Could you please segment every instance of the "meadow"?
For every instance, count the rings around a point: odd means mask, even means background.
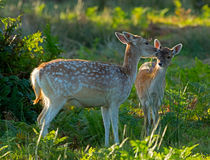
[[[149,1],[145,0],[140,1],[128,0],[106,1],[102,0],[98,1],[82,0],[75,1],[61,0],[29,1],[21,0],[0,0],[0,122],[0,159],[88,159],[206,159],[210,159],[210,105],[209,101],[210,97],[210,7],[208,0],[199,0],[189,1],[179,0],[157,1],[153,0]],[[32,101],[35,97],[29,79],[31,71],[41,63],[58,58],[69,58],[84,59],[118,64],[122,64],[124,55],[125,46],[118,41],[114,34],[117,31],[127,31],[151,40],[152,45],[155,38],[159,39],[163,46],[172,47],[178,43],[183,43],[183,49],[173,60],[167,71],[165,95],[164,100],[161,106],[159,127],[150,137],[143,137],[143,112],[134,86],[129,97],[120,107],[119,120],[119,128],[120,144],[104,147],[104,128],[100,108],[79,108],[72,106],[64,107],[51,124],[50,133],[44,138],[40,137],[40,131],[36,119],[42,109],[41,103],[33,105]],[[141,59],[138,66],[147,61],[152,61],[152,59]],[[111,144],[115,143],[111,133]]]

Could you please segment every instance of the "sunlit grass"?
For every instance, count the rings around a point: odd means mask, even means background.
[[[148,19],[152,21],[154,23],[161,23],[166,25],[170,25],[180,27],[193,26],[197,27],[195,26],[208,26],[209,28],[210,24],[210,18],[204,18],[198,17],[191,15],[188,16],[184,18],[180,16],[170,15],[172,16],[166,16],[162,17],[150,14],[148,14]]]
[[[86,23],[89,21],[94,23],[100,26],[108,26],[114,29],[125,28],[129,28],[132,26],[137,26],[141,28],[146,28],[149,22],[166,24],[167,25],[171,25],[180,27],[193,26],[210,26],[209,10],[208,6],[203,7],[203,11],[202,15],[196,15],[191,13],[190,10],[186,10],[182,8],[177,9],[175,13],[166,14],[170,9],[156,10],[155,12],[152,8],[146,7],[148,8],[140,7],[135,7],[129,11],[125,11],[119,7],[111,8],[105,8],[102,12],[98,12],[98,7],[96,6],[84,8],[84,1],[78,1],[77,5],[72,9],[67,7],[63,8],[59,8],[56,4],[52,5],[45,2],[37,1],[31,4],[26,2],[27,3],[17,3],[17,5],[11,4],[6,5],[4,9],[4,15],[8,15],[10,13],[15,12],[17,13],[19,9],[26,14],[33,14],[45,18],[63,20],[69,21],[70,23],[76,20],[82,23]],[[53,6],[54,12],[50,11],[52,9],[48,8]]]

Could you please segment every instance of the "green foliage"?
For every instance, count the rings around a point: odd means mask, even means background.
[[[187,69],[185,68],[181,69],[180,74],[180,76],[182,83],[187,84],[188,82],[187,90],[186,94],[190,94],[193,95],[191,99],[192,100],[188,102],[190,103],[188,107],[188,108],[193,110],[191,114],[192,117],[198,117],[198,119],[208,119],[208,115],[207,111],[209,107],[209,101],[208,101],[210,97],[209,90],[210,90],[209,86],[210,82],[210,68],[208,64],[204,64],[199,60],[196,57],[195,62],[195,67],[194,67]]]
[[[25,49],[28,50],[32,57],[33,56],[35,55],[32,53],[41,53],[42,55],[43,51],[43,47],[39,45],[41,44],[39,43],[43,43],[42,34],[42,33],[38,31],[39,32],[32,34],[34,35],[30,35],[26,37],[25,36],[23,40],[25,44]]]
[[[1,68],[0,72],[8,74],[13,74],[17,75],[22,73],[27,76],[32,70],[36,66],[43,61],[48,61],[52,59],[57,57],[62,51],[58,45],[58,41],[56,37],[52,36],[50,27],[48,24],[45,28],[43,34],[39,31],[31,35],[25,36],[23,39],[22,31],[20,27],[21,25],[21,18],[20,16],[17,18],[1,18],[2,24],[1,28],[3,28],[2,32],[0,32],[0,60],[1,58],[0,68]]]
[[[42,60],[45,61],[49,61],[49,60],[57,58],[63,51],[60,46],[58,42],[58,38],[52,35],[51,30],[51,28],[49,24],[47,24],[44,29],[43,33],[44,37],[44,46],[43,46],[45,53],[42,57]]]
[[[3,154],[2,153],[0,149],[0,156],[4,156],[4,158],[9,159],[33,159],[37,158],[42,159],[58,159],[59,157],[62,159],[66,159],[67,157],[71,159],[73,151],[72,151],[68,148],[67,137],[58,137],[58,130],[56,131],[52,131],[44,138],[39,139],[39,134],[37,131],[37,129],[32,127],[25,124],[20,124],[20,122],[15,122],[17,123],[10,124],[13,128],[13,130],[17,129],[16,134],[11,135],[10,131],[12,130],[8,129],[7,133],[4,137],[0,139],[2,145]],[[6,120],[5,123],[7,123]]]
[[[86,12],[87,17],[94,17],[94,19],[97,15],[97,10],[99,9],[95,6],[93,7],[89,7]]]
[[[112,27],[116,29],[116,28],[120,29],[118,28],[122,28],[122,26],[127,25],[128,21],[126,18],[126,14],[120,7],[116,7],[114,10],[113,15],[113,22]]]
[[[173,86],[173,89],[167,90],[167,92],[168,96],[166,98],[168,102],[166,104],[171,106],[171,109],[177,113],[185,115],[188,114],[187,119],[190,118],[194,119],[193,118],[201,120],[204,119],[208,119],[208,114],[207,110],[208,110],[209,103],[208,99],[210,98],[209,91],[209,86],[210,80],[209,82],[210,77],[209,66],[210,65],[202,63],[199,59],[195,58],[195,65],[189,68],[182,68],[178,67],[177,69],[169,69],[168,73],[169,75],[167,79],[169,84]],[[179,81],[174,81],[174,77],[180,77]],[[177,106],[177,108],[181,108],[178,110],[174,110],[173,107]],[[174,76],[169,76],[172,75]]]
[[[4,8],[6,1],[4,0],[0,0],[0,8]]]
[[[100,110],[74,108],[68,111],[62,112],[56,118],[54,123],[52,123],[52,128],[54,129],[60,126],[59,129],[61,130],[62,134],[67,136],[68,135],[71,147],[80,147],[85,146],[89,144],[94,145],[98,145],[103,144],[104,131],[102,119],[100,112]]]
[[[149,22],[147,18],[147,10],[148,10],[147,8],[137,7],[133,9],[131,15],[132,13],[132,20],[135,27],[140,27],[142,30],[148,28],[149,24]]]
[[[5,119],[17,121],[34,122],[36,119],[37,113],[34,111],[31,100],[32,99],[34,98],[34,95],[31,88],[30,89],[30,84],[28,80],[24,79],[20,79],[16,76],[13,76],[5,77],[1,75],[0,76],[0,118]]]
[[[6,153],[0,155],[0,157],[1,159],[7,156],[10,152],[11,151],[7,151]],[[2,151],[6,148],[8,148],[8,145],[4,146],[0,148],[0,154],[1,152]]]
[[[20,28],[21,23],[20,16],[17,18],[1,18],[2,24],[1,28],[3,28],[2,32],[0,32],[0,56],[1,60],[0,67],[1,68],[0,72],[8,74],[22,74],[19,72],[24,72],[32,70],[32,67],[38,62],[34,59],[35,55],[39,55],[43,53],[43,48],[38,45],[43,42],[40,31],[34,34],[27,37],[22,38],[22,32]],[[25,73],[26,74],[29,72]]]
[[[22,49],[23,43],[20,37],[21,37],[20,31],[18,28],[20,20],[20,17],[16,18],[18,19],[10,18],[3,18],[1,19],[2,23],[1,28],[3,28],[0,33],[0,60],[1,58],[0,67],[1,68],[0,72],[6,73],[10,72],[9,73],[13,72],[12,69],[14,69],[18,66],[17,63],[17,59],[19,59],[19,55],[17,54],[20,54]],[[4,29],[3,27],[2,25],[4,25]]]
[[[126,159],[124,160],[131,159],[161,159],[159,160],[166,159],[170,159],[174,160],[178,159],[182,160],[189,159],[203,159],[204,157],[203,155],[199,154],[192,154],[192,149],[196,147],[198,145],[196,145],[189,147],[183,147],[180,149],[169,147],[171,148],[164,148],[163,151],[156,151],[154,150],[158,148],[156,143],[158,139],[159,136],[156,135],[152,137],[148,137],[141,141],[137,140],[132,140],[130,141],[130,145],[124,145],[126,139],[118,146],[119,145],[114,145],[108,148],[97,149],[95,148],[89,148],[87,152],[83,155],[81,159],[85,160],[94,159],[100,159],[104,160],[109,159]]]
[[[168,124],[168,130],[167,130],[164,142],[168,145],[180,146],[183,137],[187,131],[192,126],[186,125],[191,121],[209,121],[209,115],[208,111],[210,94],[209,96],[209,65],[202,62],[196,58],[194,66],[181,68],[179,67],[169,67],[167,75],[167,85],[165,93],[165,98],[162,109],[162,113],[166,113],[162,117],[161,123],[163,126]],[[178,79],[175,77],[179,77]]]
[[[45,3],[40,2],[42,1],[38,1],[37,4],[34,9],[35,13],[40,16],[43,15],[43,11],[46,5],[45,4]]]
[[[210,18],[210,8],[207,4],[203,6],[202,9],[202,16],[205,18]]]
[[[16,18],[1,18],[1,27],[3,28],[0,34],[0,85],[0,107],[1,112],[0,117],[4,119],[8,119],[17,121],[34,122],[36,119],[37,114],[34,110],[34,108],[31,103],[31,100],[35,97],[30,86],[29,80],[23,79],[29,77],[29,74],[32,70],[35,67],[42,61],[48,61],[54,58],[58,57],[62,50],[60,48],[57,40],[51,33],[49,25],[47,25],[44,31],[44,36],[41,35],[43,34],[39,31],[36,33],[23,37],[21,27],[21,17]]]

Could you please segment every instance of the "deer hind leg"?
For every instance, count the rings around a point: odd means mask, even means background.
[[[46,113],[47,107],[44,107],[42,110],[42,111],[39,115],[37,119],[38,124],[41,125],[42,122],[41,121],[44,114]]]
[[[147,127],[148,123],[147,112],[147,108],[143,106],[144,118],[144,136],[147,136]]]
[[[155,111],[156,113],[155,109],[156,110],[154,106],[153,105],[151,109],[152,119],[152,125],[151,125],[154,129],[154,127],[156,123],[156,116]]]
[[[43,124],[45,122],[43,131],[42,135],[44,136],[48,133],[48,129],[52,120],[53,120],[58,113],[65,103],[66,101],[65,99],[60,97],[55,97],[57,98],[51,99],[49,101],[49,105],[48,107],[43,109],[44,110],[42,114],[41,112],[42,116],[40,120],[40,124],[41,123]]]
[[[105,146],[107,147],[109,144],[109,137],[110,125],[110,121],[109,108],[105,107],[101,107],[102,116],[105,130]]]
[[[115,143],[119,144],[119,140],[118,129],[118,123],[119,109],[119,105],[117,105],[113,103],[113,104],[110,105],[108,109],[109,110],[109,114],[111,119],[112,128],[114,135],[114,139]]]
[[[150,106],[149,102],[145,102],[144,107],[143,105],[144,117],[144,124],[145,128],[146,132],[145,130],[146,134],[144,135],[149,136],[150,135],[151,121],[151,115]]]
[[[41,129],[41,126],[43,122],[43,118],[46,113],[47,109],[49,106],[49,98],[43,94],[42,99],[43,107],[42,111],[39,115],[37,119],[37,121]]]
[[[158,99],[156,98],[153,103],[152,107],[152,111],[153,123],[153,127],[157,124],[159,117],[158,111],[159,109],[158,103]]]
[[[158,114],[159,108],[157,105],[155,108],[155,114],[154,112],[155,116],[155,121],[154,126],[157,125],[159,117],[159,112]]]

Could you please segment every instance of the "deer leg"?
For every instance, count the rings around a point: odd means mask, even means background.
[[[150,107],[148,103],[145,103],[144,107],[143,105],[144,117],[144,124],[146,132],[146,136],[149,136],[150,132],[151,122]]]
[[[156,122],[154,123],[158,123],[159,117],[159,112],[158,114],[159,108],[159,106],[157,106],[155,111],[156,117],[155,115],[156,119]]]
[[[147,107],[143,106],[144,118],[144,136],[148,136],[148,111]]]
[[[114,139],[115,143],[119,144],[119,140],[118,129],[118,123],[119,105],[113,104],[112,103],[109,107],[109,114],[111,118],[112,128],[114,135]]]
[[[43,116],[40,121],[41,121],[42,125],[43,123],[44,119],[45,121],[45,123],[42,135],[44,136],[48,133],[48,129],[52,120],[53,120],[63,106],[65,104],[66,100],[62,98],[55,98],[49,102],[49,106],[46,110],[44,115],[43,113]]]
[[[44,107],[39,115],[37,119],[38,124],[41,125],[41,120],[43,116],[44,115],[45,115],[47,108],[48,107]]]
[[[41,128],[43,121],[43,117],[45,116],[46,112],[49,107],[50,103],[48,102],[50,102],[48,96],[47,98],[44,94],[42,98],[43,104],[43,108],[37,119],[37,121],[40,127]]]
[[[159,108],[158,103],[158,98],[156,98],[153,104],[153,109],[152,107],[153,113],[153,127],[157,124],[159,117],[158,112]]]
[[[110,118],[109,111],[107,107],[101,107],[102,116],[105,130],[105,145],[106,147],[109,146],[109,138],[110,124]]]
[[[152,117],[152,121],[153,119],[152,125],[153,123],[152,127],[154,127],[156,123],[156,109],[154,105],[153,104],[151,109]]]
[[[148,118],[147,123],[147,136],[151,135],[150,134],[151,124],[151,108],[149,107],[147,107],[147,120]]]

